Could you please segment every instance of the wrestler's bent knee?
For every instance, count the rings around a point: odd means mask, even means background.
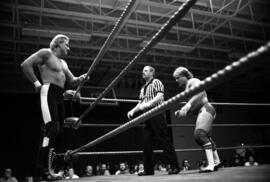
[[[213,151],[217,150],[216,149],[216,145],[212,138],[210,136],[209,139],[210,143],[211,141]]]
[[[201,129],[196,129],[194,133],[194,138],[197,144],[203,147],[204,148],[208,148],[210,147],[211,149],[211,144],[209,138],[207,136],[207,132],[205,130]],[[210,143],[210,146],[207,145]]]

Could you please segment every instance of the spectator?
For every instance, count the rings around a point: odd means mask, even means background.
[[[245,164],[245,162],[249,160],[249,156],[252,155],[254,156],[255,154],[255,152],[253,148],[249,148],[246,146],[248,145],[243,142],[240,142],[240,144],[238,148],[236,149],[236,153],[239,154],[241,162],[244,164]]]
[[[257,166],[260,164],[257,163],[252,155],[250,155],[247,162],[243,165],[248,166]]]
[[[97,166],[96,164],[96,175],[100,175],[101,168],[101,164],[100,162]]]
[[[45,180],[51,181],[64,179],[65,178],[65,174],[64,176],[65,172],[64,169],[60,169],[58,172],[55,172],[54,168],[50,169],[51,172],[49,173],[52,175],[48,176],[49,177]],[[67,170],[66,175],[68,172]]]
[[[166,165],[166,170],[169,171],[171,170],[171,165],[169,164]]]
[[[237,166],[243,166],[243,162],[242,159],[243,159],[239,154],[235,154],[233,160],[232,164],[230,165],[234,167]]]
[[[202,161],[201,159],[201,164],[200,168],[203,168],[207,166],[207,163],[205,159],[203,159]]]
[[[68,174],[65,179],[77,179],[80,177],[74,173],[74,169],[73,168],[69,168],[68,170]]]
[[[91,165],[87,165],[85,169],[85,173],[84,173],[83,177],[89,177],[93,176],[93,167]]]
[[[119,170],[117,171],[116,171],[115,175],[124,174],[129,174],[129,173],[126,167],[126,163],[124,162],[120,162],[119,166]]]
[[[244,161],[242,159],[245,159],[246,151],[245,144],[242,142],[241,141],[239,145],[237,149],[236,147],[235,153],[238,154],[241,159],[241,161]]]
[[[34,181],[32,176],[26,176],[25,178],[25,182],[33,182]]]
[[[144,172],[144,166],[143,162],[139,162],[138,165],[137,171],[136,169],[134,174],[138,174],[142,172]]]
[[[130,167],[127,161],[123,162],[125,163],[126,169],[128,172],[130,169]]]
[[[107,175],[111,175],[108,169],[107,168],[104,172],[105,177]]]
[[[205,159],[203,159],[196,162],[197,169],[198,168],[199,169],[203,168],[207,166],[207,163]]]
[[[190,165],[188,160],[186,159],[182,161],[182,170],[185,171],[190,170],[191,165]]]
[[[165,167],[165,163],[164,165],[161,161],[158,161],[155,166],[155,170],[158,172],[166,172],[167,171]]]
[[[55,167],[56,169],[56,166],[52,166],[51,169],[49,169],[51,175],[47,176],[46,180],[51,181],[56,180],[60,180],[65,178],[64,174],[65,172],[63,167],[61,168],[56,172]],[[67,171],[66,174],[68,173]]]
[[[136,171],[137,168],[138,170],[138,165],[137,164],[133,165],[135,164],[131,164],[129,168],[129,172],[130,174],[134,174]]]
[[[104,163],[102,163],[98,172],[98,175],[110,175],[110,173],[108,169],[107,170],[107,165]]]
[[[0,178],[0,182],[18,182],[16,178],[12,176],[12,170],[9,168],[7,168],[6,170],[5,168],[4,177]]]
[[[201,165],[201,161],[199,160],[197,161],[196,162],[196,167],[199,169]]]
[[[64,169],[60,169],[57,174],[56,172],[55,175],[56,179],[61,180],[59,179],[64,179],[65,178],[64,173]]]
[[[115,172],[115,168],[114,170],[113,167],[110,166],[112,166],[110,162],[107,162],[106,165],[106,169],[108,170],[105,171],[108,175],[116,173]],[[112,172],[113,170],[114,172]],[[106,174],[105,173],[105,175],[106,175]]]

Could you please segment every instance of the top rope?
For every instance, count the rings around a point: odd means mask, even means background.
[[[76,90],[76,91],[73,97],[74,98],[81,88],[86,81],[85,81],[88,76],[92,73],[95,67],[101,60],[105,53],[112,43],[115,37],[119,32],[122,28],[124,26],[125,22],[133,11],[134,7],[135,9],[136,0],[131,0],[125,9],[116,23],[114,27],[103,45],[100,50],[98,54],[94,60],[91,66],[86,74],[88,74],[87,75],[84,80],[80,84]]]
[[[180,93],[159,105],[126,123],[109,132],[102,136],[75,150],[67,152],[71,155],[79,152],[93,146],[106,140],[137,125],[162,112],[167,109],[172,107],[185,99],[190,97],[204,90],[210,89],[216,85],[221,83],[245,71],[255,65],[257,65],[267,60],[269,61],[270,53],[270,41],[267,44],[248,54],[237,61],[236,61],[208,77],[202,81],[198,85]]]

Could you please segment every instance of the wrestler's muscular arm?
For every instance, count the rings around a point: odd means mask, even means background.
[[[205,96],[205,91],[201,91],[203,92],[200,92],[192,97],[187,103],[188,104],[192,105],[190,106],[192,107],[193,105],[197,105],[196,104],[201,102]],[[188,88],[190,88],[196,86],[200,83],[200,80],[196,78],[193,78],[189,80],[188,83]]]
[[[199,93],[190,98],[188,102],[179,110],[175,112],[175,115],[179,117],[184,117],[188,114],[187,113],[191,108],[193,106],[201,102],[202,100],[205,96],[205,92],[203,91]],[[188,80],[186,88],[186,90],[191,88],[192,87],[197,86],[200,82],[200,80],[196,78],[191,78],[193,79]]]
[[[29,56],[26,60],[21,63],[21,67],[23,72],[29,81],[33,83],[35,85],[36,91],[39,91],[41,87],[41,83],[38,80],[34,72],[34,67],[38,65],[44,64],[44,62],[48,59],[51,54],[50,50],[48,49],[40,49],[40,50],[36,52]]]
[[[67,63],[63,60],[62,59],[63,69],[64,67],[64,72],[66,76],[68,84],[71,86],[75,87],[77,86],[85,79],[86,75],[87,74],[84,74],[78,77],[75,77],[72,73],[68,67]],[[87,79],[89,79],[88,77]]]

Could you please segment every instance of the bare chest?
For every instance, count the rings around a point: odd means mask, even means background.
[[[49,58],[48,59],[43,66],[44,66],[44,68],[49,70],[53,72],[63,72],[64,70],[64,66],[61,60],[54,56],[52,56]]]

